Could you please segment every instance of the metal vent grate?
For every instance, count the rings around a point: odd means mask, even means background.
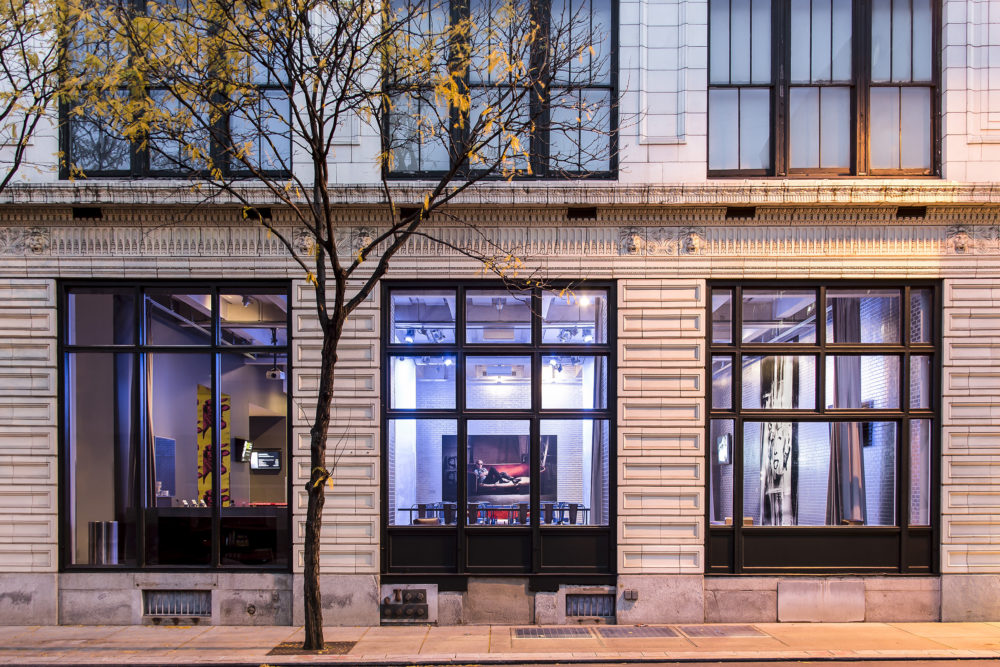
[[[714,637],[759,637],[767,635],[750,625],[718,625],[708,624],[706,625],[684,626],[679,626],[681,631],[689,637],[697,638]]]
[[[587,628],[577,627],[519,627],[513,629],[515,639],[523,639],[568,638],[590,638],[592,635]]]
[[[669,627],[663,626],[611,626],[594,628],[600,637],[613,639],[616,638],[679,637],[679,633],[675,630]]]
[[[613,594],[566,594],[566,617],[594,617],[613,618],[615,614],[615,599]]]
[[[174,617],[178,616],[193,617],[211,617],[211,591],[207,590],[143,590],[144,616],[163,616]]]

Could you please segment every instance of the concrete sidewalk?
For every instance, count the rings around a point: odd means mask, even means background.
[[[493,626],[327,627],[325,640],[339,643],[326,655],[277,655],[270,652],[284,642],[301,641],[302,628],[282,626],[4,626],[0,627],[0,664],[223,664],[244,665],[314,663],[384,665],[497,663],[710,661],[950,659],[1000,659],[1000,622],[982,623],[869,623],[825,624],[771,623],[734,625],[607,626]]]

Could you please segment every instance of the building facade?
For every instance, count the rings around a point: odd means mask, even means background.
[[[384,282],[350,318],[340,353],[330,434],[333,487],[328,489],[321,554],[325,620],[330,624],[491,623],[965,620],[1000,618],[1000,490],[995,461],[1000,449],[1000,193],[1000,92],[1000,0],[806,2],[625,0],[593,11],[614,26],[616,71],[594,86],[621,95],[618,154],[602,180],[488,182],[464,194],[429,226],[441,243],[416,239],[400,252]],[[60,181],[55,155],[85,145],[81,135],[53,130],[34,139],[31,159],[44,168],[5,192],[0,218],[0,623],[300,624],[309,427],[318,384],[320,336],[312,287],[278,241],[244,219],[237,201],[201,206],[186,184],[140,169]],[[342,203],[337,221],[345,254],[388,222],[373,158],[379,140],[358,123],[345,134],[333,169]],[[518,293],[488,279],[480,263],[454,249],[514,252],[547,283]],[[423,199],[417,179],[433,167],[419,154],[394,181],[401,201]],[[293,217],[250,182],[246,196],[294,239]]]

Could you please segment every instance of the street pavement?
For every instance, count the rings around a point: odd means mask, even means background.
[[[854,623],[832,624],[777,623],[651,626],[486,626],[326,627],[325,640],[333,645],[327,654],[276,654],[271,651],[284,644],[302,641],[302,627],[282,626],[0,626],[0,664],[249,665],[324,664],[391,665],[710,662],[949,660],[996,661],[1000,666],[1000,622],[969,623]]]

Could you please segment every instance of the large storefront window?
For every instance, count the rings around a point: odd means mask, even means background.
[[[585,288],[515,290],[479,284],[465,286],[453,284],[387,285],[384,354],[386,403],[384,439],[386,554],[382,569],[387,573],[609,573],[613,571],[613,491],[609,474],[613,466],[613,395],[609,395],[609,369],[614,367],[608,324],[614,321],[611,285],[590,285]]]
[[[709,505],[708,572],[829,571],[929,572],[936,568],[933,491],[935,429],[937,425],[935,319],[937,297],[935,285],[771,285],[715,283],[711,287],[711,393],[708,432]]]
[[[119,286],[87,284],[64,286],[61,305],[62,413],[62,460],[65,474],[63,564],[67,567],[211,567],[287,569],[290,555],[288,500],[288,287],[256,284]]]

